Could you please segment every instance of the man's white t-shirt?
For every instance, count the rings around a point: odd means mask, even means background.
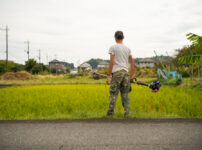
[[[111,46],[109,50],[109,54],[111,54],[115,55],[114,58],[114,65],[112,71],[112,73],[119,71],[123,69],[127,71],[128,73],[129,63],[129,56],[131,55],[131,51],[128,47],[123,44],[116,44],[112,46]]]

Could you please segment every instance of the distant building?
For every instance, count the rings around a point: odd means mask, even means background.
[[[84,72],[90,72],[92,70],[92,66],[90,64],[86,62],[82,63],[79,67],[80,70]]]
[[[76,69],[73,69],[69,72],[72,74],[77,74],[78,72],[79,71],[75,68]]]
[[[137,63],[137,65],[141,68],[153,68],[155,65],[156,61],[155,61],[151,59],[146,58],[139,60]]]
[[[105,61],[103,61],[99,63],[97,67],[99,71],[100,70],[104,70],[105,67],[106,69],[109,65],[109,63]]]
[[[57,73],[55,74],[60,73],[66,73],[66,68],[62,62],[55,59],[49,62],[49,67],[52,73]]]

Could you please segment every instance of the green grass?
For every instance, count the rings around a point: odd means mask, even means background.
[[[106,83],[106,79],[95,80],[90,78],[77,78],[73,79],[63,78],[47,78],[43,79],[39,79],[25,80],[0,80],[0,84],[7,85],[33,85],[50,84],[95,84]]]
[[[95,80],[89,76],[85,76],[72,78],[68,78],[68,76],[62,75],[55,76],[51,75],[45,76],[35,75],[33,79],[27,80],[0,80],[0,84],[7,85],[33,85],[50,84],[101,84],[106,83],[106,79],[103,79]],[[151,81],[155,79],[156,78],[139,78],[141,82],[142,81],[146,81],[150,83]]]
[[[52,85],[31,85],[19,86],[8,88],[0,89],[0,120],[9,119],[55,119],[70,118],[74,119],[93,118],[101,118],[106,117],[106,112],[108,107],[109,87],[102,84],[64,84],[56,85],[58,84]],[[149,88],[136,85],[133,85],[133,90],[130,94],[131,104],[131,118],[136,118],[202,118],[202,91],[186,88],[163,86],[158,93],[153,93]],[[121,104],[120,95],[116,106],[114,118],[123,118],[123,108]]]

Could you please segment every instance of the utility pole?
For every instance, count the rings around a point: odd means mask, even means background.
[[[8,73],[8,27],[6,25],[6,70]]]
[[[39,64],[41,61],[41,50],[39,48],[39,54],[38,58],[39,60]]]
[[[0,30],[2,30],[6,31],[6,72],[8,72],[8,27],[7,25],[5,29],[0,28]]]
[[[23,43],[27,44],[27,51],[24,52],[26,52],[28,56],[28,61],[29,59],[29,52],[30,54],[29,48],[29,44],[30,44],[29,40],[28,40]]]

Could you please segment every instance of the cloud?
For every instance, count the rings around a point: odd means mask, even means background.
[[[53,58],[56,53],[58,59],[76,63],[79,59],[83,61],[93,58],[108,58],[108,49],[114,42],[113,35],[116,30],[123,30],[125,34],[125,42],[132,50],[133,57],[144,57],[153,56],[153,49],[164,55],[167,50],[170,54],[174,54],[174,49],[184,46],[190,43],[186,38],[185,33],[192,32],[202,35],[202,22],[201,18],[202,12],[202,4],[201,0],[179,0],[175,1],[165,0],[128,0],[124,1],[120,0],[104,0],[100,1],[96,0],[62,0],[58,1],[54,0],[17,0],[0,0],[0,27],[8,24],[10,29],[9,34],[9,51],[18,58],[22,59],[26,58],[26,53],[24,53],[24,41],[29,39],[32,56],[36,58],[39,47],[42,51],[43,62],[46,62],[46,56],[47,54]],[[1,33],[0,38],[0,42],[6,38]],[[5,49],[5,44],[0,45],[0,49]],[[0,59],[6,59],[1,54]],[[23,60],[14,60],[23,63]]]

